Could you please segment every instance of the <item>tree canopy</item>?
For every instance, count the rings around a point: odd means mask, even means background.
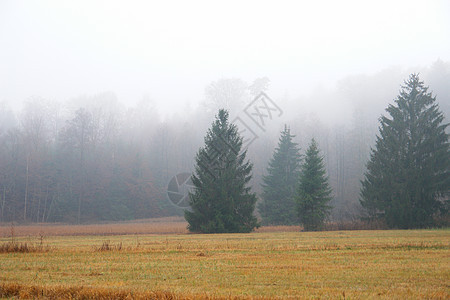
[[[299,148],[295,142],[293,142],[294,135],[292,135],[289,128],[286,125],[279,139],[278,145],[274,152],[267,169],[267,175],[263,177],[263,186],[262,201],[258,207],[261,215],[263,224],[268,225],[292,225],[298,223],[298,217],[296,211],[296,206],[294,198],[299,175],[300,159]]]
[[[332,199],[331,195],[332,191],[329,184],[323,160],[317,143],[313,138],[308,149],[307,149],[304,162],[301,167],[299,181],[296,198],[298,212],[300,221],[303,225],[305,230],[310,231],[318,230],[322,229],[325,221],[331,210],[329,203]]]
[[[371,217],[384,219],[388,226],[396,228],[417,228],[431,226],[433,222],[433,216],[439,213],[446,213],[448,204],[448,193],[450,185],[450,157],[448,135],[446,131],[447,124],[443,124],[444,117],[436,103],[436,99],[416,74],[412,74],[402,87],[401,91],[394,104],[389,105],[386,111],[389,116],[382,116],[380,120],[379,133],[368,163],[361,190],[361,203]]]
[[[189,194],[190,210],[185,211],[185,217],[189,224],[188,229],[192,232],[212,233],[235,232],[251,232],[258,224],[257,220],[253,213],[256,201],[256,197],[248,185],[252,175],[252,164],[246,158],[246,151],[241,152],[242,140],[235,125],[228,122],[228,111],[221,109],[205,137],[205,146],[200,148],[196,156],[195,172],[192,176],[192,182],[194,186],[193,192]]]

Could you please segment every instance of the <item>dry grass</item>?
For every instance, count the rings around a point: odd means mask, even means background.
[[[262,226],[256,229],[255,232],[261,233],[268,232],[298,232],[302,230],[302,227],[300,226],[283,226],[279,225],[277,226]]]
[[[331,231],[354,230],[383,230],[388,229],[387,225],[381,221],[374,220],[369,222],[367,221],[357,220],[353,220],[355,221],[350,221],[332,222],[326,223],[324,227],[324,230]]]
[[[4,297],[65,298],[92,299],[96,298],[121,299],[132,298],[192,299],[201,298],[277,298],[354,298],[411,299],[450,299],[450,229],[438,230],[374,231],[294,232],[262,232],[247,234],[196,235],[133,235],[101,237],[97,236],[58,236],[45,238],[52,250],[45,253],[0,253],[0,295]],[[20,237],[17,242],[33,241],[33,237]],[[108,250],[99,250],[106,243]]]
[[[23,299],[164,299],[168,300],[177,299],[209,299],[213,298],[205,294],[193,295],[185,295],[181,296],[167,291],[154,291],[136,292],[129,290],[119,290],[104,288],[77,286],[56,286],[46,287],[31,285],[23,285],[15,283],[0,283],[0,297],[17,297]]]
[[[187,234],[187,223],[183,217],[167,217],[163,218],[146,219],[117,223],[80,225],[58,224],[51,224],[17,225],[12,228],[10,223],[0,224],[0,237],[7,237],[12,235],[11,232],[13,230],[15,236],[60,236],[107,235],[166,234]],[[323,228],[328,231],[351,230],[369,230],[386,229],[385,224],[373,222],[369,223],[360,221],[329,223]],[[271,232],[298,232],[304,229],[300,226],[262,226],[254,231],[258,233]]]
[[[104,241],[102,245],[98,247],[93,246],[94,251],[120,251],[123,249],[122,244],[122,242],[120,242],[116,244],[114,244],[109,241]]]
[[[39,235],[48,236],[64,236],[87,235],[115,235],[138,234],[183,234],[187,233],[187,224],[183,217],[167,217],[165,218],[149,219],[129,222],[106,224],[73,225],[63,224],[44,224],[24,225],[14,226],[15,236],[35,236]],[[11,236],[11,224],[6,223],[4,224],[0,224],[0,237],[6,237]]]
[[[20,253],[41,252],[46,252],[50,251],[50,248],[42,245],[36,245],[32,243],[23,242],[19,243],[15,242],[6,242],[2,244],[0,244],[0,253],[16,253],[14,252]]]

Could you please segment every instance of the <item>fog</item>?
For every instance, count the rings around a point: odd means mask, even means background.
[[[245,109],[261,90],[281,109],[262,129],[255,125],[250,126],[257,138],[248,146],[249,157],[254,163],[253,191],[260,193],[260,182],[284,124],[288,124],[303,151],[312,137],[317,139],[324,155],[334,192],[334,219],[351,219],[358,215],[359,182],[376,135],[379,117],[398,94],[401,85],[410,73],[418,73],[433,93],[447,120],[450,113],[450,3],[446,1],[274,1],[164,1],[160,3],[144,1],[0,1],[0,190],[2,197],[0,220],[80,221],[80,212],[86,214],[85,220],[112,220],[182,214],[181,210],[168,201],[165,193],[169,180],[176,174],[192,171],[195,154],[218,108],[229,108],[231,118],[245,120]],[[84,125],[89,124],[89,140],[76,139]],[[122,198],[138,199],[132,203],[122,203]]]
[[[266,76],[271,79],[270,93],[275,99],[287,95],[293,98],[310,93],[321,87],[331,87],[346,75],[377,72],[390,66],[413,67],[426,67],[438,58],[447,62],[450,58],[450,4],[446,1],[376,1],[369,2],[353,1],[283,1],[275,3],[266,1],[229,1],[222,3],[211,1],[166,1],[159,3],[138,1],[1,1],[0,6],[0,99],[14,105],[31,96],[63,101],[85,94],[96,94],[107,91],[115,93],[120,101],[127,104],[138,103],[145,94],[152,98],[163,115],[182,111],[185,105],[198,105],[204,98],[204,89],[210,82],[223,78],[241,78],[248,82]]]

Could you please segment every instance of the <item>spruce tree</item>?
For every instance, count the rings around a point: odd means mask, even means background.
[[[325,221],[331,210],[329,203],[332,199],[331,195],[332,191],[329,184],[322,156],[316,142],[313,138],[305,156],[304,162],[301,166],[299,181],[296,198],[298,212],[300,220],[306,231],[313,231],[322,229]]]
[[[267,168],[268,175],[263,176],[263,185],[262,201],[258,206],[262,219],[262,223],[266,225],[292,225],[298,223],[298,217],[296,211],[296,206],[294,198],[299,174],[300,160],[299,148],[292,140],[295,135],[291,135],[290,130],[285,126],[284,131],[282,131],[279,139],[278,146],[275,150]]]
[[[448,124],[443,124],[444,117],[435,103],[436,99],[416,74],[412,74],[402,87],[394,105],[389,105],[386,110],[389,116],[382,116],[380,120],[379,134],[370,158],[362,185],[361,194],[361,204],[367,211],[370,217],[384,219],[388,226],[395,228],[419,228],[433,225],[433,216],[440,212],[446,214],[446,204],[443,198],[450,188],[450,159],[448,135],[445,130]]]
[[[196,156],[195,172],[192,176],[193,192],[189,194],[190,210],[185,211],[185,218],[188,223],[188,229],[192,232],[213,233],[236,232],[251,232],[258,224],[256,218],[253,214],[256,201],[256,195],[252,193],[248,184],[251,179],[252,165],[246,158],[246,151],[241,152],[243,138],[239,135],[236,125],[228,123],[228,111],[221,109],[206,136],[204,147],[200,148]]]

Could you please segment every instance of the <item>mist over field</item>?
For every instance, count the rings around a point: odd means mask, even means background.
[[[204,137],[220,108],[228,109],[231,120],[252,134],[247,153],[253,167],[252,190],[260,197],[262,181],[282,130],[287,124],[303,154],[312,138],[316,139],[322,152],[333,193],[331,221],[357,220],[361,215],[360,196],[361,182],[378,130],[379,118],[398,95],[402,85],[411,73],[417,73],[433,94],[448,124],[450,113],[450,4],[446,1],[322,1],[318,2],[288,1],[230,1],[222,3],[210,1],[167,1],[158,4],[145,1],[1,1],[0,7],[0,222],[61,222],[74,223],[139,219],[183,215],[183,207],[167,193],[169,182],[178,174],[194,172],[195,155],[204,142]],[[272,114],[268,107],[259,121],[247,113],[261,91],[271,99]]]

